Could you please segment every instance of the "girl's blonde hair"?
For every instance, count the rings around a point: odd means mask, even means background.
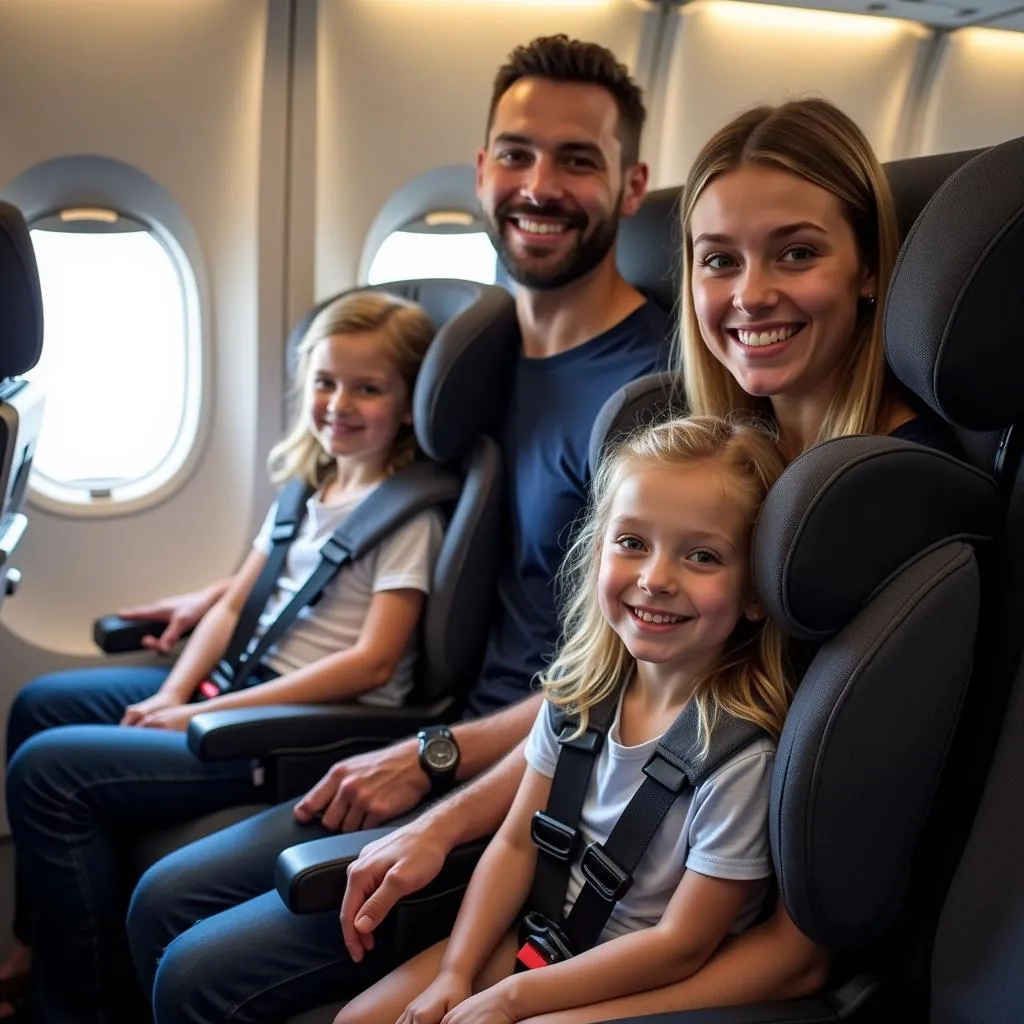
[[[748,511],[751,528],[765,496],[785,466],[774,438],[756,424],[714,417],[689,417],[645,428],[619,444],[602,460],[595,475],[588,515],[567,555],[560,577],[568,593],[562,643],[558,655],[541,679],[548,699],[580,719],[580,733],[586,728],[589,711],[625,680],[634,663],[630,654],[599,608],[598,587],[601,553],[617,488],[630,474],[645,467],[688,466],[703,463],[714,467]],[[792,695],[784,667],[785,639],[780,627],[767,619],[754,623],[743,617],[737,624],[720,658],[699,681],[693,697],[699,711],[701,748],[706,752],[719,709],[753,722],[778,737]]]
[[[303,397],[311,365],[311,354],[319,343],[337,334],[364,334],[375,332],[387,358],[405,381],[411,397],[419,369],[427,349],[435,333],[435,326],[420,305],[385,291],[367,290],[346,293],[330,302],[315,315],[297,348],[298,365],[296,374],[297,408],[291,431],[269,452],[268,467],[271,479],[277,486],[294,476],[317,488],[331,476],[335,468],[334,459],[326,453],[309,429]],[[414,433],[409,426],[400,428],[393,455],[388,464],[389,473],[412,461],[417,451]]]
[[[684,236],[681,333],[681,361],[690,412],[703,415],[725,415],[736,409],[771,415],[769,400],[748,395],[704,344],[693,305],[691,287],[693,244],[690,223],[694,207],[707,185],[720,175],[751,164],[768,166],[794,173],[835,195],[840,201],[854,233],[860,257],[877,277],[877,302],[860,304],[855,330],[838,371],[843,384],[828,407],[818,435],[818,441],[838,436],[879,433],[886,382],[881,310],[899,247],[899,234],[893,201],[886,177],[864,134],[849,117],[824,99],[804,99],[775,107],[761,106],[740,115],[714,135],[702,149],[691,170],[685,188],[682,218]]]

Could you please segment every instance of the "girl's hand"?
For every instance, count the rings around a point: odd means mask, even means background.
[[[183,702],[178,698],[166,692],[160,691],[150,697],[127,707],[119,724],[129,726],[142,725],[147,717],[169,709],[181,706]]]
[[[192,717],[206,709],[204,703],[198,704],[183,704],[169,707],[147,714],[138,724],[145,728],[152,728],[183,732],[187,730],[188,724]]]
[[[510,987],[504,982],[500,982],[477,994],[467,998],[443,1017],[442,1024],[514,1024],[519,1018],[511,1004]]]
[[[451,971],[442,970],[435,981],[418,997],[410,1003],[396,1024],[439,1024],[448,1012],[470,997],[472,990],[471,980]]]

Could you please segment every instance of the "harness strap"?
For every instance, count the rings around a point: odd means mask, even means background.
[[[531,836],[539,851],[528,906],[551,921],[560,921],[571,865],[578,855],[578,826],[592,771],[614,716],[619,694],[618,688],[590,710],[586,731],[580,736],[571,738],[578,724],[578,719],[566,715],[555,704],[547,704],[549,718],[561,744],[546,810],[536,812],[531,822]]]
[[[239,656],[230,661],[224,658],[211,677],[222,692],[241,689],[269,650],[296,620],[304,608],[318,601],[325,588],[348,562],[357,560],[378,546],[407,522],[426,509],[457,500],[462,488],[461,479],[434,462],[423,461],[413,463],[384,480],[349,514],[319,550],[320,562],[300,588],[267,628],[252,651],[245,651],[255,631],[255,625]]]
[[[234,665],[242,656],[257,628],[259,620],[283,570],[289,549],[305,516],[307,499],[313,494],[313,488],[298,479],[292,479],[280,490],[271,537],[271,548],[267,560],[245,602],[221,662]]]
[[[691,699],[662,737],[644,768],[644,779],[615,824],[605,844],[592,843],[585,850],[580,864],[584,884],[565,922],[564,930],[572,949],[577,952],[588,949],[597,943],[615,905],[630,888],[635,870],[675,800],[686,789],[696,790],[723,764],[745,747],[764,735],[764,730],[753,723],[720,713],[706,754],[702,755],[693,740],[698,734],[699,718],[696,702]]]

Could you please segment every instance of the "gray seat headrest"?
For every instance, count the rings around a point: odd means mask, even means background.
[[[616,252],[618,269],[625,279],[668,312],[676,309],[681,278],[682,237],[679,205],[683,189],[676,187],[650,191],[638,212],[633,216],[622,220],[619,227]]]
[[[665,371],[638,378],[615,391],[606,401],[597,415],[591,431],[588,450],[591,473],[595,471],[602,455],[619,440],[634,431],[672,417],[685,415],[686,403],[681,376],[671,371]]]
[[[988,149],[959,169],[939,188],[911,230],[897,262],[884,313],[887,358],[896,376],[939,415],[961,427],[972,430],[999,430],[1024,416],[1024,247],[1024,137]]]
[[[853,436],[833,439],[809,449],[787,467],[765,500],[755,528],[753,558],[755,585],[767,612],[801,640],[822,640],[843,627],[884,585],[910,563],[949,540],[984,541],[993,538],[1000,521],[1000,496],[995,481],[988,475],[938,450],[887,437]]]
[[[0,202],[0,379],[23,374],[36,365],[41,353],[43,338],[43,309],[37,266],[27,226],[19,210],[8,203]]]

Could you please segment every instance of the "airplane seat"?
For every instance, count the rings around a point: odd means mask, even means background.
[[[421,653],[411,695],[403,708],[380,708],[365,704],[285,705],[206,713],[193,718],[188,733],[189,748],[203,760],[250,758],[259,762],[269,803],[278,803],[304,791],[336,760],[407,736],[424,725],[452,720],[468,682],[475,678],[482,658],[494,593],[501,510],[501,475],[498,445],[486,434],[519,345],[513,302],[504,289],[463,281],[425,280],[384,284],[381,288],[423,303],[439,327],[422,366],[413,395],[414,428],[425,455],[456,469],[464,479],[461,494],[451,513],[420,627]],[[263,804],[232,808],[143,836],[133,844],[132,863],[141,870],[173,849],[263,809]],[[289,343],[294,349],[317,308],[292,332]]]
[[[621,221],[618,231],[616,253],[618,269],[626,280],[669,313],[675,313],[678,307],[681,278],[682,237],[679,205],[683,191],[678,186],[650,191],[637,213]]]
[[[870,864],[852,863],[841,848],[831,866],[828,860],[830,826],[813,835],[817,842],[808,846],[809,833],[800,828],[787,842],[780,839],[777,812],[780,807],[804,805],[814,795],[808,787],[812,777],[806,774],[802,790],[798,784],[791,791],[777,781],[772,821],[776,856],[782,861],[791,861],[782,894],[795,902],[794,914],[807,929],[821,939],[849,947],[874,936],[876,949],[887,923],[895,927],[890,907],[877,894],[883,892],[897,904],[914,896],[904,870],[914,845],[914,837],[929,834],[925,812],[931,792],[928,781],[934,786],[945,749],[942,739],[948,740],[967,676],[962,673],[941,690],[943,699],[932,730],[919,731],[914,708],[902,708],[903,718],[912,720],[916,751],[925,748],[929,759],[917,774],[911,821],[891,820],[883,803],[880,812],[885,821],[897,827],[903,837],[898,854],[887,848],[879,859],[877,871]],[[343,891],[347,864],[356,857],[364,844],[389,831],[386,826],[368,833],[328,838],[288,850],[278,859],[276,888],[284,901],[294,912],[307,913],[338,906]],[[857,1019],[888,1020],[892,1017],[872,1016],[868,1000],[863,1016],[854,1014],[858,1002],[866,1001],[871,987],[863,978],[845,978],[845,983],[819,997],[769,1005],[722,1008],[697,1012],[667,1014],[644,1018],[654,1024],[734,1024],[770,1021],[834,1021],[853,1014]],[[900,224],[912,225],[943,178],[970,159],[973,152],[903,160],[885,167],[893,187]],[[862,706],[860,734],[845,772],[831,771],[833,803],[827,812],[809,819],[813,828],[831,821],[844,837],[848,835],[843,824],[847,809],[857,803],[850,786],[855,790],[862,766],[859,761],[878,749],[878,741],[887,739]],[[949,252],[949,240],[958,236],[950,231],[946,244],[937,249],[933,240],[913,242],[913,256],[904,255],[893,295],[901,294],[908,279],[918,288],[918,273],[926,275],[929,262]],[[930,668],[924,672],[919,665],[931,665],[931,653],[924,652],[924,661],[893,659],[900,673],[890,668],[886,678],[911,678],[914,684],[905,691],[920,707],[931,708],[930,680],[934,678]],[[416,896],[419,913],[432,896],[443,897],[458,881],[461,862],[462,878],[479,853],[479,843],[475,852],[468,846],[454,851],[436,885]],[[998,422],[994,422],[989,433],[960,432],[969,460],[982,470],[991,472],[999,445]],[[925,603],[916,592],[895,617],[905,622],[913,644],[921,635],[945,642],[946,629],[933,630],[912,619],[902,619],[903,613],[940,614],[941,597]],[[888,494],[888,486],[874,490],[860,501],[862,517],[855,525],[887,518],[887,500],[877,501],[877,494]],[[918,313],[897,300],[888,307],[887,328],[891,331],[908,321],[918,327]],[[804,719],[820,726],[820,708],[809,697],[814,688],[800,689],[794,709]],[[931,452],[900,452],[880,453],[889,459],[903,458],[942,462],[952,475],[957,461]],[[910,493],[905,516],[896,516],[897,528],[931,510],[930,501]],[[788,728],[783,752],[788,761],[786,779],[793,772],[792,747],[801,747],[801,737]],[[868,826],[864,835],[855,835],[849,850],[864,850],[866,841],[880,842],[886,839]],[[292,1024],[310,1024],[331,1019],[328,1007],[293,1019]],[[898,703],[903,690],[895,687],[890,695],[878,686],[863,692],[880,695],[886,708]],[[998,309],[985,323],[1000,326],[1002,334],[1020,320],[1020,316],[999,320]],[[909,568],[920,573],[942,549],[937,546]],[[800,858],[810,849],[817,851],[814,858],[804,857],[810,875],[804,879],[796,872]],[[808,916],[820,898],[829,915],[822,923]],[[942,292],[955,296],[961,287],[946,274],[942,278]],[[872,599],[893,601],[895,578]],[[958,624],[951,628],[964,643],[963,618],[954,617]],[[959,489],[949,489],[945,496],[953,505],[961,497]],[[929,329],[939,341],[945,336],[940,328],[925,319]],[[894,445],[892,439],[876,438],[869,441],[872,446]],[[847,866],[857,883],[847,888],[843,880]],[[831,884],[822,897],[815,896],[815,884]],[[861,571],[856,559],[843,570],[855,575]],[[912,353],[920,352],[923,341],[919,338],[907,349]],[[830,590],[827,586],[814,591],[816,601]],[[395,941],[396,935],[393,923],[384,941]],[[906,759],[897,748],[895,764],[904,765]],[[852,914],[853,925],[843,923],[842,913]],[[990,371],[998,379],[1006,362]],[[890,884],[876,888],[886,871]],[[956,372],[943,382],[956,387]],[[873,622],[881,606],[872,604],[871,615]],[[874,773],[880,766],[869,759],[866,764]],[[986,565],[993,561],[991,554],[981,554]],[[842,444],[859,443],[861,439],[842,439]],[[945,604],[947,615],[958,603]],[[963,668],[963,646],[957,651]],[[878,800],[864,806],[879,808]],[[971,198],[964,207],[969,217]],[[835,543],[840,548],[848,542],[844,539]],[[891,777],[882,791],[889,792]],[[971,573],[964,564],[964,578]],[[898,473],[892,484],[899,486]],[[1006,384],[1019,378],[1011,375]],[[791,792],[788,802],[781,797]],[[960,551],[967,561],[967,551]]]
[[[985,559],[986,591],[974,673],[937,801],[939,811],[929,836],[927,887],[919,894],[916,939],[906,985],[913,1012],[942,1024],[985,1024],[1020,1019],[1024,1005],[1024,833],[1020,825],[1020,793],[1024,783],[1024,469],[1021,463],[1024,428],[1024,348],[1021,344],[1024,315],[1024,137],[991,148],[962,168],[937,194],[915,226],[892,291],[886,324],[889,359],[905,386],[956,426],[971,461],[988,461],[1002,488],[1006,509],[1002,535]]]
[[[37,266],[27,225],[19,210],[8,203],[0,202],[0,601],[14,593],[21,575],[8,564],[27,525],[27,518],[22,509],[27,490],[29,475],[41,425],[44,400],[40,387],[25,380],[21,376],[38,363],[43,343],[43,309]]]

